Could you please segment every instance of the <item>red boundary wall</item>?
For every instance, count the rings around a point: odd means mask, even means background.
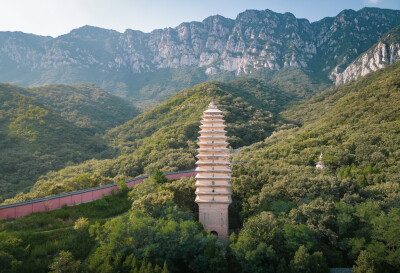
[[[117,184],[110,184],[104,186],[96,187],[78,191],[33,200],[0,206],[0,219],[12,219],[22,217],[33,213],[53,210],[61,208],[64,205],[71,206],[96,200],[101,198],[105,195],[111,194],[111,191],[117,192],[118,188]],[[182,177],[188,177],[195,176],[196,172],[192,170],[178,172],[168,173],[165,174],[168,180],[178,179]],[[144,176],[125,181],[126,184],[131,188],[143,182],[149,176]]]

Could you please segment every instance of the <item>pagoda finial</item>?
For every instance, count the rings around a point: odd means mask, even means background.
[[[211,101],[208,107],[208,109],[217,109],[217,105],[212,101]]]

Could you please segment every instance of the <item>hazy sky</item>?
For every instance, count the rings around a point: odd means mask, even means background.
[[[290,12],[300,18],[306,18],[311,21],[315,21],[327,16],[334,16],[344,9],[351,9],[358,10],[366,6],[394,9],[400,9],[400,0],[146,0],[9,0],[0,0],[0,31],[20,31],[43,35],[56,36],[67,33],[73,29],[85,25],[91,25],[116,30],[122,32],[127,28],[149,32],[157,28],[174,27],[183,22],[194,21],[201,21],[208,16],[218,14],[233,19],[241,12],[247,9],[269,9],[279,13]]]

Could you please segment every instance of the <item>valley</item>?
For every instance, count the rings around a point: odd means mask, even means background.
[[[111,194],[92,202],[66,205],[14,219],[0,219],[0,272],[126,272],[155,273],[178,272],[288,272],[292,273],[325,272],[338,268],[356,273],[398,272],[400,268],[400,59],[399,33],[400,11],[374,8],[364,8],[358,11],[344,10],[334,17],[328,17],[311,23],[290,13],[276,13],[270,10],[246,10],[233,19],[213,15],[200,22],[181,23],[177,28],[158,29],[148,33],[128,29],[124,33],[96,27],[85,26],[55,38],[17,32],[0,32],[0,80],[9,83],[0,83],[0,204],[12,204],[116,183]],[[203,227],[196,200],[196,177],[180,177],[168,180],[164,173],[195,169],[201,116],[213,101],[223,113],[229,146],[231,179],[227,188],[232,199],[229,209],[229,240],[225,242]],[[125,181],[136,178],[143,180],[130,189]],[[318,161],[327,168],[316,168]]]
[[[104,134],[107,127],[112,127],[135,115],[135,109],[121,100],[92,85],[71,86],[59,85],[47,86],[39,88],[29,89],[7,84],[0,84],[0,135],[0,157],[1,165],[0,183],[1,187],[0,198],[8,197],[20,191],[27,191],[40,176],[50,171],[55,170],[93,158],[103,158],[112,157],[116,152],[109,147],[103,139],[95,134]],[[126,113],[126,117],[119,117],[121,112]],[[108,110],[102,107],[111,107]]]

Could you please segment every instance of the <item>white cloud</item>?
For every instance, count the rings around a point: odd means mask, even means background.
[[[374,4],[378,3],[380,1],[378,0],[368,0],[369,3]]]

